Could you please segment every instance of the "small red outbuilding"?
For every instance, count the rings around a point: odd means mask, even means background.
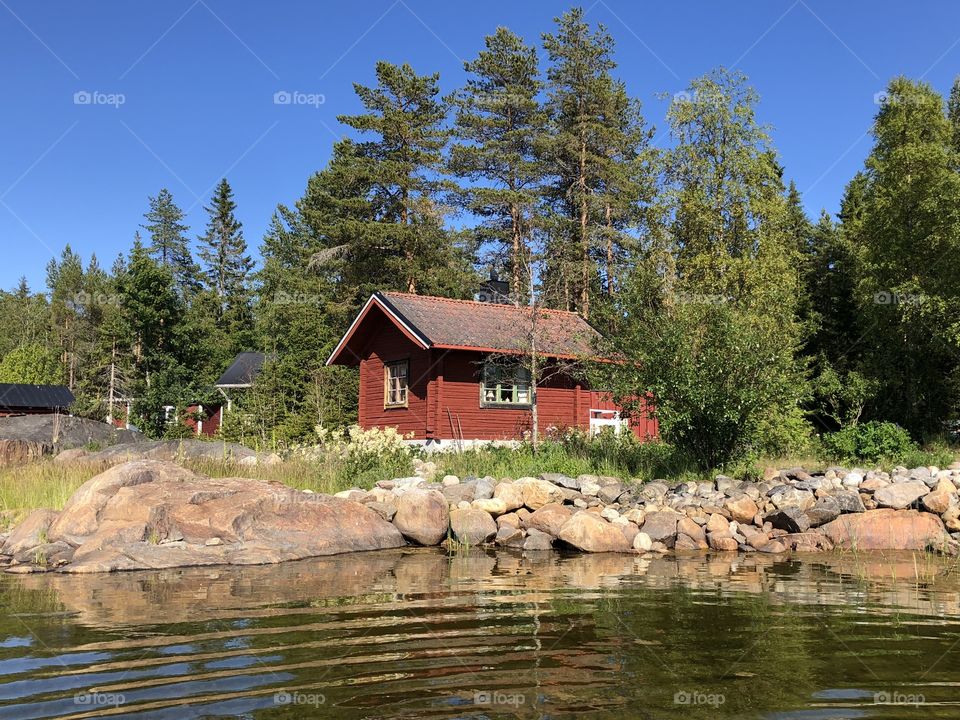
[[[465,441],[519,440],[528,436],[531,423],[532,394],[529,370],[520,362],[513,368],[505,359],[529,356],[532,337],[545,365],[562,366],[591,357],[598,332],[576,313],[391,292],[372,294],[327,361],[327,365],[360,366],[359,425],[364,428],[394,427],[431,447]],[[651,417],[625,418],[607,393],[590,388],[567,372],[547,373],[538,383],[536,398],[540,430],[578,428],[594,432],[611,425],[617,432],[627,426],[642,440],[657,437],[657,422]]]

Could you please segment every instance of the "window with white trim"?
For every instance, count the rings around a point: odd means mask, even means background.
[[[481,406],[487,406],[494,405],[527,406],[531,405],[531,375],[528,369],[517,366],[506,366],[488,363],[483,366],[483,375],[481,385]]]
[[[403,360],[384,364],[384,404],[386,408],[395,407],[407,407],[408,403],[409,360]]]

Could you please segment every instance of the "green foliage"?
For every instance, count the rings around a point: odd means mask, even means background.
[[[619,333],[606,339],[605,352],[624,361],[599,367],[600,382],[613,389],[616,396],[635,410],[640,400],[652,396],[663,437],[703,468],[722,466],[745,455],[793,445],[806,435],[795,410],[808,393],[797,354],[802,329],[797,319],[797,239],[790,235],[790,218],[767,134],[754,120],[755,95],[741,75],[720,70],[693,81],[687,96],[675,99],[668,114],[678,143],[666,158],[672,243],[640,255],[630,285],[618,297]]]
[[[550,64],[547,70],[547,110],[549,114],[549,130],[539,145],[551,181],[544,198],[550,211],[540,221],[547,233],[546,254],[548,261],[543,280],[554,305],[577,310],[587,318],[591,312],[591,299],[601,285],[609,296],[615,292],[624,259],[638,244],[629,230],[636,230],[646,214],[644,207],[654,196],[654,155],[647,149],[650,137],[637,100],[629,96],[622,81],[614,78],[614,40],[603,24],[591,29],[582,8],[572,8],[555,20],[555,33],[542,36]]]
[[[881,106],[872,129],[875,140],[861,184],[860,214],[847,233],[855,259],[856,298],[863,330],[862,371],[880,385],[869,407],[870,417],[894,420],[918,435],[938,433],[960,400],[957,385],[951,381],[957,374],[960,355],[960,266],[949,259],[960,255],[960,185],[953,128],[944,111],[943,98],[926,83],[895,78],[887,89],[887,101]]]
[[[293,206],[278,206],[260,249],[260,271],[254,272],[231,186],[221,179],[206,209],[209,217],[194,258],[184,214],[166,188],[152,198],[142,226],[150,236],[105,270],[94,256],[85,261],[68,246],[47,267],[46,293],[32,291],[24,281],[0,298],[0,377],[54,379],[66,383],[77,397],[73,412],[100,419],[135,401],[133,422],[155,436],[188,432],[178,423],[168,425],[163,408],[210,401],[215,379],[239,350],[264,350],[270,358],[254,389],[237,393],[221,434],[261,448],[284,449],[313,438],[315,425],[339,429],[357,421],[357,370],[325,367],[324,361],[366,298],[379,289],[465,298],[475,290],[481,266],[507,270],[513,295],[535,307],[576,309],[608,337],[601,351],[618,359],[599,370],[597,382],[634,407],[651,396],[667,444],[651,449],[605,451],[604,441],[543,449],[574,470],[594,462],[630,468],[635,454],[667,452],[704,468],[816,449],[810,429],[847,428],[863,421],[896,421],[918,438],[934,438],[956,422],[960,406],[960,98],[960,78],[946,100],[926,83],[895,77],[873,122],[874,148],[845,191],[836,221],[825,213],[811,223],[794,183],[787,184],[767,129],[758,119],[758,97],[740,73],[719,68],[693,80],[667,109],[668,150],[655,150],[639,102],[616,76],[614,36],[579,7],[559,15],[537,49],[506,28],[497,28],[466,67],[466,85],[444,97],[438,75],[378,61],[373,84],[355,84],[360,111],[340,118],[348,132]],[[515,470],[540,462],[521,448]]]
[[[850,426],[823,436],[823,443],[826,453],[831,457],[844,461],[876,463],[883,461],[901,462],[909,454],[917,451],[918,447],[905,429],[893,423],[872,421],[863,424]]]
[[[514,297],[525,298],[529,292],[523,277],[523,267],[528,261],[533,237],[536,207],[540,199],[540,187],[546,170],[538,154],[538,145],[546,129],[547,116],[537,99],[542,87],[535,48],[529,47],[514,33],[502,27],[485,39],[485,48],[474,61],[464,64],[469,76],[465,88],[453,97],[457,109],[455,132],[458,142],[451,147],[449,165],[450,171],[469,184],[459,189],[459,203],[481,220],[475,231],[479,242],[493,244],[494,265],[506,266],[510,276],[510,291]]]
[[[0,383],[20,383],[44,385],[49,383],[54,385],[63,383],[63,368],[58,357],[51,349],[39,344],[31,344],[14,349],[5,355],[0,362]]]

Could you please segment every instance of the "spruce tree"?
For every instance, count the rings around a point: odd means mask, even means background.
[[[247,251],[247,245],[243,235],[242,226],[235,216],[236,207],[231,186],[224,177],[217,185],[209,207],[205,208],[209,216],[206,233],[199,238],[201,246],[198,254],[202,262],[205,285],[219,300],[224,311],[231,306],[247,303],[249,274],[254,264]]]
[[[528,293],[523,267],[529,262],[536,212],[545,171],[536,149],[546,129],[546,115],[538,99],[541,88],[536,50],[508,29],[501,27],[485,39],[485,48],[475,60],[464,64],[469,75],[465,88],[455,96],[457,144],[452,145],[449,164],[452,172],[470,183],[461,190],[461,204],[483,221],[477,231],[483,242],[493,241],[498,263],[509,271],[511,296],[519,303]]]
[[[149,198],[150,209],[144,214],[145,222],[142,226],[150,235],[149,255],[171,271],[182,296],[188,295],[199,287],[198,269],[192,258],[186,233],[189,229],[182,221],[185,213],[175,204],[172,194],[164,187],[156,197]]]

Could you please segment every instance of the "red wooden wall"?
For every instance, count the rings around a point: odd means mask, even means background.
[[[404,436],[412,432],[415,439],[427,438],[427,388],[434,370],[431,365],[430,353],[414,344],[390,321],[377,309],[365,321],[372,326],[360,356],[360,393],[358,407],[359,423],[361,427],[396,427]],[[384,363],[405,359],[409,362],[408,408],[384,408]]]
[[[360,354],[359,424],[363,427],[395,427],[404,435],[412,433],[415,439],[520,439],[530,427],[530,411],[526,408],[483,408],[480,404],[480,353],[467,351],[425,350],[416,345],[379,311],[365,319],[369,327]],[[547,433],[551,427],[560,430],[572,427],[588,429],[591,409],[617,409],[607,394],[581,387],[568,378],[556,376],[542,383],[538,390],[538,407],[541,433]],[[384,363],[404,359],[409,361],[408,408],[384,408]],[[632,424],[632,430],[639,438],[651,438],[657,435],[656,421],[646,418],[641,418]]]

